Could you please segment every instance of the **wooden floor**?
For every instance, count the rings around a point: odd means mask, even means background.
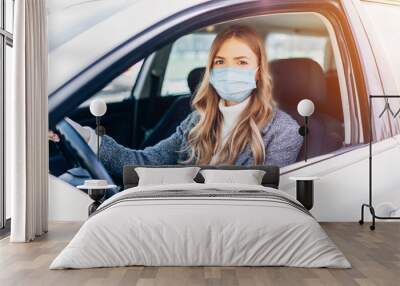
[[[368,229],[368,225],[360,226],[356,223],[323,223],[323,227],[352,264],[353,268],[348,270],[332,269],[311,269],[280,267],[133,267],[78,270],[48,270],[49,264],[73,236],[80,226],[78,223],[52,223],[48,234],[34,242],[27,244],[10,244],[7,238],[0,241],[0,286],[35,285],[66,285],[70,286],[81,285],[138,285],[142,286],[159,285],[175,286],[184,285],[225,285],[229,286],[240,285],[344,285],[381,285],[385,286],[400,285],[400,223],[378,223],[376,231],[372,232]]]

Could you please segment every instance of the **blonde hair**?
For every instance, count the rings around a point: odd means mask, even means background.
[[[209,164],[214,154],[219,152],[219,160],[216,164],[233,164],[239,153],[243,152],[247,145],[250,145],[255,164],[263,164],[265,159],[265,148],[260,132],[265,126],[272,116],[272,82],[268,67],[265,49],[263,42],[259,35],[251,27],[239,25],[234,25],[219,33],[214,40],[211,47],[204,76],[192,102],[192,106],[199,113],[200,118],[198,122],[189,133],[188,138],[188,148],[190,148],[190,156],[186,162],[191,162],[195,160],[197,164]],[[255,89],[253,90],[248,104],[240,116],[237,124],[227,139],[226,143],[222,147],[221,136],[221,126],[223,118],[218,106],[220,98],[215,90],[209,83],[210,73],[216,54],[224,42],[232,38],[240,40],[247,44],[257,56],[258,60],[258,75]]]

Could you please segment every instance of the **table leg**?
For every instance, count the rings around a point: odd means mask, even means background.
[[[310,210],[313,208],[314,200],[314,184],[313,180],[297,180],[296,183],[296,197],[298,201],[302,203],[304,207],[308,210]]]

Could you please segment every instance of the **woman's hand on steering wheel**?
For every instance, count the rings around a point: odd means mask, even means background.
[[[86,142],[87,143],[89,143],[92,134],[91,130],[94,130],[87,126],[84,127],[82,126],[78,123],[67,117],[65,119],[79,134]],[[51,130],[49,130],[48,133],[48,139],[53,142],[60,142],[60,138],[58,134]]]
[[[53,132],[54,131],[50,130],[48,132],[48,139],[53,142],[58,143],[56,142],[60,142],[60,138],[57,133]]]
[[[95,152],[97,145],[96,147],[92,147],[91,141],[97,137],[95,131],[89,127],[83,127],[77,123],[68,118],[67,118],[57,124],[56,128],[58,133],[57,137],[54,136],[55,132],[49,131],[49,140],[50,138],[50,133],[52,139],[58,137],[59,143],[66,154],[63,155],[76,159],[80,166],[88,171],[93,179],[102,179],[107,180],[110,184],[114,184],[112,179],[103,165],[98,159]]]

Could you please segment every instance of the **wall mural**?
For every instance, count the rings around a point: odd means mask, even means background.
[[[207,29],[187,35],[160,49],[147,58],[135,64],[80,106],[66,121],[81,137],[88,146],[87,150],[96,154],[106,171],[117,183],[121,183],[124,165],[275,165],[282,167],[340,149],[345,142],[342,105],[340,96],[338,76],[332,59],[328,60],[326,54],[332,54],[328,35],[291,35],[279,32],[272,33],[266,38],[249,25],[232,24],[218,30]],[[91,168],[86,160],[70,160],[60,157],[62,153],[73,153],[68,146],[59,146],[60,139],[57,130],[49,131],[50,145],[50,172],[76,187],[91,176]]]

